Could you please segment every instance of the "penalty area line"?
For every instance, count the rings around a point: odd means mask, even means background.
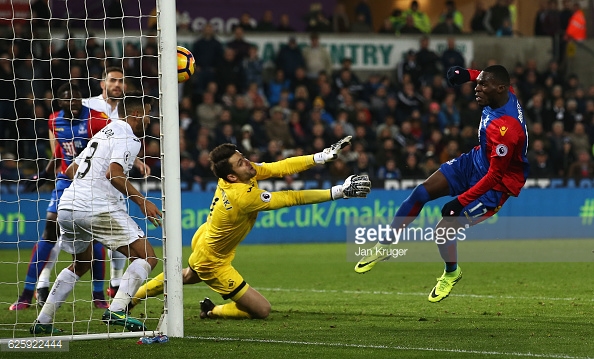
[[[579,357],[561,354],[545,354],[513,352],[482,351],[476,350],[453,349],[422,347],[414,347],[379,345],[355,344],[327,342],[313,342],[285,340],[266,339],[244,338],[215,337],[191,336],[187,336],[183,338],[196,340],[213,341],[244,342],[253,343],[283,344],[309,346],[317,346],[336,347],[349,348],[372,349],[385,349],[407,351],[417,351],[467,354],[486,355],[493,355],[509,357],[551,358],[554,359],[592,359],[588,357]]]

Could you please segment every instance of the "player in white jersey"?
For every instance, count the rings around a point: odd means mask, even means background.
[[[146,199],[130,182],[127,176],[141,147],[140,140],[149,122],[150,104],[141,93],[129,93],[123,100],[123,106],[118,110],[122,121],[113,121],[92,138],[85,149],[68,168],[66,172],[73,181],[70,187],[64,191],[58,209],[58,220],[63,249],[73,255],[73,263],[60,272],[40,313],[30,329],[31,334],[55,334],[61,332],[53,326],[55,312],[64,302],[74,287],[75,282],[89,270],[92,257],[92,241],[97,240],[106,246],[127,256],[132,261],[124,274],[119,288],[109,308],[103,313],[102,320],[109,325],[121,325],[132,331],[142,331],[147,330],[143,323],[137,319],[128,317],[126,309],[132,297],[156,265],[157,261],[154,251],[140,227],[132,219],[127,212],[125,200],[126,196],[139,206],[141,210],[155,226],[160,226],[162,213],[154,204]]]
[[[100,85],[102,90],[100,95],[83,100],[83,105],[97,111],[104,112],[112,121],[119,120],[118,109],[118,104],[124,95],[125,87],[124,74],[122,68],[118,67],[107,67],[104,71]],[[121,279],[126,261],[126,258],[120,253],[109,250],[109,254],[111,262],[110,271],[110,284],[107,292],[110,297],[114,296],[120,284]],[[134,163],[143,175],[150,176],[150,167],[146,166],[143,162],[138,159]]]

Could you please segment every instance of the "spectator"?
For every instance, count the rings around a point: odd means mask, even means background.
[[[266,124],[266,129],[267,137],[272,141],[276,141],[280,142],[281,146],[285,148],[294,148],[294,143],[288,123],[285,119],[285,116],[283,111],[280,107],[276,106],[271,109],[271,117]]]
[[[405,161],[404,165],[401,165],[401,170],[402,178],[420,178],[423,176],[424,172],[422,168],[419,165],[417,156],[413,154],[409,154],[405,156]]]
[[[330,74],[332,69],[332,64],[329,51],[320,45],[319,34],[313,32],[310,36],[311,45],[303,50],[303,55],[309,79],[310,78],[316,78],[320,72],[324,71],[326,74]]]
[[[540,0],[539,7],[535,17],[534,24],[534,28],[533,30],[534,36],[547,36],[545,21],[547,14],[547,0]]]
[[[390,34],[394,35],[396,33],[396,29],[395,29],[393,24],[389,17],[388,17],[384,19],[384,20],[378,31],[378,33],[383,34]]]
[[[390,21],[395,32],[395,34],[400,34],[401,29],[405,24],[407,17],[404,17],[401,10],[396,8],[392,12],[389,18]],[[413,22],[414,24],[414,19]]]
[[[575,124],[573,131],[569,136],[575,155],[578,156],[580,152],[589,152],[592,148],[592,144],[590,143],[588,135],[586,133],[584,124],[580,122]]]
[[[448,68],[455,66],[459,66],[465,68],[465,60],[461,52],[456,49],[455,39],[452,37],[447,38],[447,49],[442,53],[441,58],[441,63],[443,71],[444,77],[445,77]]]
[[[263,70],[264,66],[263,61],[259,58],[258,53],[258,49],[256,45],[251,45],[248,53],[248,57],[243,60],[243,69],[245,76],[245,83],[247,84],[256,83],[259,89],[263,88]]]
[[[361,0],[357,5],[355,8],[355,13],[358,14],[363,14],[365,17],[365,23],[372,27],[373,24],[371,10],[370,6],[369,5],[369,0]]]
[[[203,96],[203,101],[197,108],[197,117],[201,127],[206,128],[211,131],[214,130],[217,124],[217,120],[223,109],[221,105],[214,102],[214,94],[206,92]]]
[[[570,166],[567,174],[567,178],[576,180],[585,179],[589,179],[591,180],[594,176],[594,165],[588,152],[586,151],[581,151],[578,155],[578,159]]]
[[[462,30],[464,26],[464,20],[463,16],[461,12],[457,10],[456,6],[455,1],[451,0],[446,1],[444,10],[440,18],[440,22],[445,22],[445,20],[448,16],[452,16],[451,17],[455,26]]]
[[[235,50],[235,61],[239,64],[241,64],[244,58],[248,56],[250,45],[249,43],[245,41],[244,34],[244,28],[238,25],[233,28],[233,39],[227,43],[226,47]]]
[[[253,132],[253,140],[252,144],[260,151],[264,151],[268,145],[269,141],[266,131],[265,117],[265,113],[262,109],[258,109],[253,111],[249,124],[252,128]]]
[[[429,83],[435,74],[441,74],[438,68],[440,63],[440,59],[437,54],[433,51],[429,49],[429,39],[427,36],[423,36],[420,40],[420,48],[416,55],[416,60],[421,70],[422,75],[421,80],[422,83]]]
[[[340,158],[338,158],[330,164],[329,169],[329,173],[330,177],[332,180],[336,180],[344,178],[349,176],[352,174],[350,169],[344,161]]]
[[[246,12],[242,13],[239,20],[239,24],[235,26],[242,28],[244,32],[248,32],[253,31],[256,29],[255,25],[255,20],[252,19],[250,14]]]
[[[334,11],[332,18],[332,25],[334,33],[346,33],[350,32],[350,23],[345,7],[343,3],[336,3]]]
[[[275,26],[273,22],[274,21],[273,16],[273,12],[270,10],[266,10],[264,13],[262,18],[258,23],[255,29],[256,31],[261,32],[272,32],[276,31]]]
[[[208,180],[212,180],[217,179],[211,169],[209,157],[209,150],[204,150],[199,153],[198,157],[198,161],[195,163],[194,172],[195,177],[194,178],[195,182],[203,184]]]
[[[351,32],[354,33],[369,33],[373,32],[373,28],[368,24],[366,23],[365,19],[365,15],[361,13],[357,13],[356,16],[355,22],[352,24],[351,28]]]
[[[563,33],[565,33],[569,24],[570,24],[570,20],[573,14],[574,14],[574,10],[572,7],[572,0],[563,0],[562,3],[562,9],[559,13],[559,17],[560,29]],[[555,6],[557,6],[557,1],[555,1]]]
[[[429,33],[431,30],[431,25],[430,20],[426,13],[420,11],[418,1],[412,1],[409,9],[403,12],[402,16],[406,18],[410,15],[413,18],[414,26],[419,29],[423,33]]]
[[[288,14],[282,14],[279,20],[279,24],[276,30],[279,32],[295,32],[295,30],[290,24],[290,19]]]
[[[569,139],[570,138],[566,138],[563,143],[562,151],[557,157],[555,162],[553,166],[556,170],[555,175],[561,178],[566,178],[568,175],[570,166],[576,161],[576,157],[574,153],[573,148]]]
[[[241,63],[236,61],[236,56],[235,52],[231,47],[225,48],[223,58],[216,68],[216,78],[219,89],[224,90],[226,89],[228,85],[234,85],[238,89],[242,89],[245,77]]]
[[[211,24],[207,23],[204,27],[202,33],[202,37],[195,42],[192,47],[192,52],[195,58],[196,68],[196,72],[193,77],[194,77],[196,85],[196,93],[200,94],[206,89],[206,85],[211,81],[215,79],[215,69],[223,58],[223,48],[221,44],[214,35],[214,30]]]
[[[277,105],[280,101],[281,97],[281,93],[283,90],[290,89],[291,84],[289,80],[285,78],[285,74],[282,69],[278,69],[275,71],[275,75],[273,79],[269,81],[266,87],[266,93],[268,100],[272,106]]]
[[[566,28],[565,33],[564,39],[567,41],[582,41],[586,39],[586,19],[585,15],[578,2],[574,2],[573,7],[573,12],[569,20],[569,22]]]
[[[181,152],[180,157],[180,175],[181,189],[182,191],[187,190],[191,190],[196,178],[195,169],[196,164],[192,157],[190,153],[186,152]]]
[[[445,98],[438,116],[442,129],[444,129],[453,126],[460,127],[461,120],[459,111],[455,103],[455,93],[448,93]]]
[[[490,34],[494,35],[501,28],[503,24],[505,19],[509,19],[511,15],[507,4],[505,0],[496,0],[496,2],[488,11],[484,19],[484,24]]]
[[[433,28],[432,33],[433,34],[461,34],[461,29],[455,24],[453,20],[453,16],[451,14],[447,14],[449,15],[446,15],[443,21],[439,23]]]
[[[473,33],[483,33],[488,31],[488,29],[485,25],[485,20],[487,13],[487,11],[482,0],[476,0],[475,3],[475,11],[471,20],[470,26]]]
[[[310,12],[306,16],[306,22],[307,24],[306,31],[311,32],[332,32],[332,27],[330,22],[324,15],[321,3],[312,3],[310,6]]]
[[[504,18],[501,27],[496,31],[495,36],[499,37],[508,36],[513,36],[513,30],[511,20],[508,18]]]
[[[415,25],[413,16],[412,15],[408,15],[405,19],[406,19],[404,25],[399,29],[400,34],[422,34],[423,32]]]
[[[290,36],[287,44],[281,46],[279,51],[276,57],[275,62],[276,68],[284,71],[284,73],[288,79],[294,79],[297,68],[306,66],[302,51],[298,45],[295,36]]]
[[[250,111],[247,105],[245,96],[236,96],[234,100],[233,106],[229,109],[231,116],[231,121],[234,127],[234,131],[239,132],[240,128],[244,125],[248,123],[250,116]]]
[[[359,154],[357,159],[353,170],[353,174],[362,175],[367,175],[371,178],[375,178],[376,173],[370,159],[368,154],[365,151]]]
[[[265,107],[269,107],[268,101],[263,93],[263,89],[259,88],[257,83],[250,83],[247,91],[245,97],[247,106],[250,110],[255,108],[257,103],[262,103]]]
[[[240,133],[241,133],[239,138],[240,142],[239,141],[238,146],[241,152],[247,154],[251,153],[257,150],[253,137],[253,129],[250,124],[246,124],[242,126]]]
[[[401,179],[402,177],[401,171],[397,168],[395,159],[389,159],[378,169],[377,178],[381,180],[397,179]]]
[[[530,177],[541,178],[548,178],[552,177],[555,173],[553,165],[549,159],[548,155],[543,149],[535,153],[535,158],[529,162],[530,164]]]

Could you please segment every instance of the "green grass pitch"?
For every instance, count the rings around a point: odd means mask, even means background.
[[[30,353],[0,352],[0,358],[312,358],[579,358],[594,357],[594,264],[590,262],[554,263],[466,263],[461,259],[464,276],[448,298],[437,304],[429,303],[426,298],[442,270],[436,249],[432,251],[435,262],[381,262],[369,273],[362,275],[353,272],[354,263],[346,261],[346,244],[296,244],[292,245],[244,245],[239,247],[234,265],[251,285],[268,298],[272,305],[272,313],[267,320],[199,320],[199,301],[206,296],[221,304],[222,299],[203,284],[184,287],[184,338],[171,338],[167,344],[137,345],[135,339],[72,341],[68,353]],[[14,284],[17,274],[15,263],[19,259],[18,276],[23,279],[31,250],[17,251],[0,249],[0,338],[28,337],[28,327],[37,315],[34,308],[16,313],[7,310],[10,303],[16,299],[17,290]],[[100,322],[101,311],[90,309],[90,283],[82,282],[76,285],[75,297],[88,301],[65,305],[57,312],[56,321],[68,322],[75,316],[81,321],[74,325],[57,325],[67,332],[105,332],[107,327]],[[147,326],[154,330],[162,307],[160,298],[147,301],[133,311],[133,315],[148,317]],[[492,244],[462,243],[459,249],[489,250]],[[58,270],[67,264],[69,256],[62,252]],[[184,248],[184,260],[189,256],[189,248]],[[160,273],[160,265],[151,275]]]

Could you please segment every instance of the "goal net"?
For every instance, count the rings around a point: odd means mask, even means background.
[[[85,106],[100,112],[112,120],[119,120],[115,107],[128,90],[139,90],[155,99],[139,157],[146,166],[139,165],[130,172],[134,185],[152,202],[164,211],[164,227],[154,227],[133,202],[128,205],[129,214],[145,233],[156,252],[159,263],[149,276],[149,280],[165,270],[165,296],[145,299],[132,310],[131,316],[141,320],[150,332],[127,332],[121,326],[106,326],[101,319],[105,306],[101,304],[99,289],[109,304],[108,287],[117,288],[117,281],[110,282],[112,276],[119,277],[124,269],[111,271],[129,263],[127,259],[111,260],[100,246],[94,246],[93,268],[77,282],[72,292],[55,315],[53,326],[63,330],[62,336],[68,340],[114,337],[137,337],[162,333],[174,336],[183,336],[181,275],[168,268],[181,268],[181,235],[179,228],[179,136],[177,107],[175,2],[130,0],[69,1],[19,0],[0,3],[0,343],[14,338],[33,337],[28,330],[40,313],[44,288],[51,288],[57,274],[72,263],[71,255],[40,244],[44,241],[51,243],[52,213],[56,213],[52,195],[57,183],[55,175],[44,173],[52,157],[65,158],[64,152],[75,156],[90,137],[91,128],[80,114],[75,126],[58,125],[56,112],[70,106],[58,101],[58,90],[64,83],[71,89],[78,87]],[[124,84],[120,94],[106,80],[106,68],[123,68]],[[52,268],[52,252],[58,255]],[[151,175],[143,173],[148,166]]]

